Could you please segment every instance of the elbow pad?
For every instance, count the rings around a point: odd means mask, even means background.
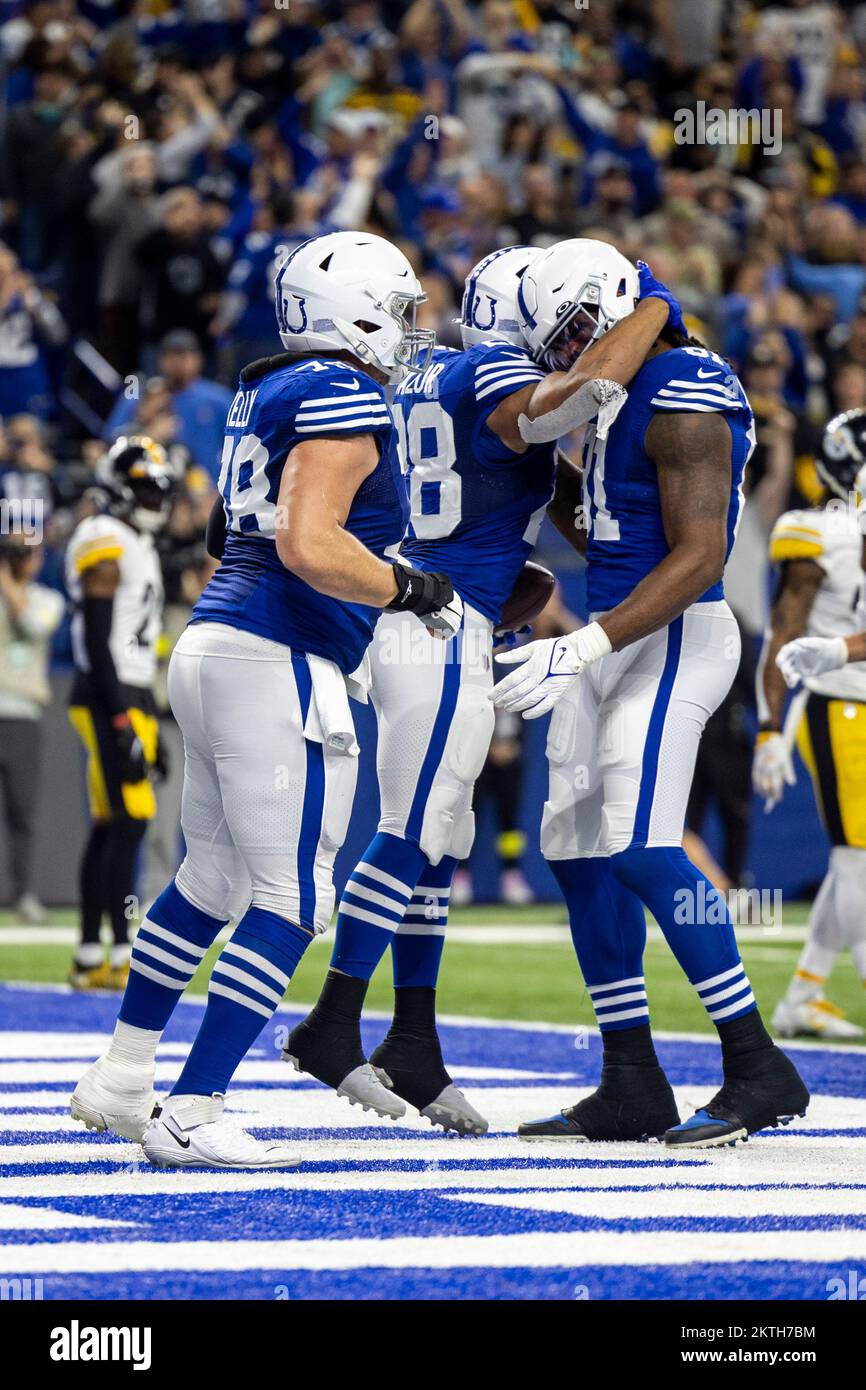
[[[585,383],[572,395],[552,410],[534,419],[522,413],[518,419],[518,428],[522,439],[529,445],[554,441],[598,416],[597,438],[604,440],[627,398],[627,391],[620,384],[608,379],[595,379]]]

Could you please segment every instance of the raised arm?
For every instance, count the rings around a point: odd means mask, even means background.
[[[500,403],[487,419],[488,426],[514,453],[523,453],[529,445],[520,427],[521,416],[532,422],[547,416],[552,422],[546,437],[554,439],[574,428],[580,421],[563,419],[563,408],[581,391],[590,391],[594,382],[607,381],[626,387],[644,363],[648,353],[668,321],[669,307],[662,299],[648,298],[639,302],[634,311],[586,349],[567,372],[552,372],[536,385],[524,387]],[[584,416],[585,421],[595,413],[591,402]]]

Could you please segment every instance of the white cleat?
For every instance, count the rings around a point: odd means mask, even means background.
[[[477,1112],[460,1089],[452,1083],[445,1087],[435,1101],[422,1109],[419,1114],[430,1119],[432,1125],[441,1125],[446,1131],[453,1130],[462,1136],[471,1135],[479,1137],[487,1133],[489,1122]]]
[[[257,1170],[299,1167],[302,1158],[291,1153],[286,1145],[278,1141],[259,1141],[234,1121],[223,1118],[224,1096],[175,1096],[164,1103],[158,1116],[149,1122],[142,1141],[145,1156],[156,1168],[214,1168],[240,1170]]]
[[[864,1037],[864,1029],[848,1020],[841,1009],[827,1000],[821,994],[796,1005],[784,997],[777,1005],[772,1018],[773,1027],[777,1035],[784,1038],[791,1038],[800,1036],[826,1038],[841,1040],[855,1040]]]
[[[70,1112],[73,1118],[82,1121],[89,1129],[101,1132],[109,1130],[126,1139],[140,1142],[158,1102],[153,1087],[153,1070],[145,1071],[113,1061],[104,1056],[88,1068],[78,1083],[70,1100]]]

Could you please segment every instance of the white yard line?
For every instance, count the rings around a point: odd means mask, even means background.
[[[557,923],[547,923],[514,925],[504,922],[500,924],[452,924],[448,929],[449,942],[464,944],[545,946],[550,945],[570,945],[571,939],[568,927]],[[79,938],[75,926],[0,926],[0,947],[55,944],[74,946]],[[806,926],[776,926],[739,926],[737,936],[740,943],[799,943],[805,940]],[[664,939],[659,927],[649,924],[648,940],[661,943]],[[331,930],[315,938],[313,945],[332,944]],[[217,937],[217,942],[226,941],[232,932],[227,928]]]
[[[0,1246],[0,1270],[16,1275],[132,1271],[346,1270],[363,1268],[424,1269],[533,1267],[574,1269],[616,1265],[647,1266],[763,1261],[856,1262],[866,1258],[866,1230],[819,1231],[810,1231],[806,1240],[801,1231],[716,1233],[694,1232],[610,1233],[606,1232],[534,1233],[526,1235],[333,1240],[327,1239],[260,1241],[146,1241],[123,1243],[59,1243]]]

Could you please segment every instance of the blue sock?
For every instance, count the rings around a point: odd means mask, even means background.
[[[646,924],[643,904],[634,894],[618,882],[608,857],[592,857],[548,862],[561,888],[568,910],[571,936],[601,1032],[630,1029],[649,1024],[649,1011],[644,978],[643,959],[646,937]]]
[[[674,954],[715,1024],[728,1022],[758,1008],[741,960],[725,899],[691,862],[682,847],[635,847],[612,856],[610,861],[619,882],[637,894],[653,914]]]
[[[335,944],[331,959],[331,968],[359,979],[369,980],[386,949],[390,944],[408,906],[419,878],[428,861],[416,843],[382,832],[375,836],[345,887],[338,910]]]
[[[236,1069],[280,1003],[296,967],[312,938],[308,932],[270,911],[254,906],[248,909],[214,965],[209,985],[207,1009],[186,1063],[170,1094],[175,1095],[223,1095]]]
[[[435,867],[426,862],[403,920],[392,942],[392,962],[395,989],[410,987],[436,987],[445,940],[451,884],[458,860],[446,855]]]
[[[161,1032],[165,1027],[181,995],[226,921],[209,915],[189,902],[179,890],[173,880],[158,897],[143,920],[133,945],[130,961],[130,972],[119,1013],[120,1021],[139,1028]]]

